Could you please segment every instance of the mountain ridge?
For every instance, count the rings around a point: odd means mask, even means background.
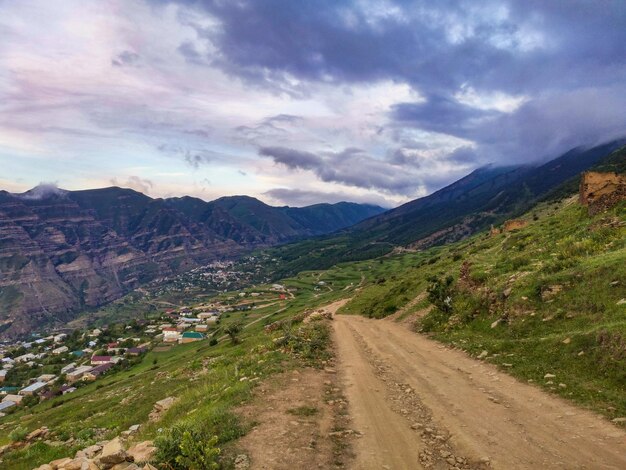
[[[239,212],[230,206],[242,201],[224,198],[217,204],[192,202],[205,217],[195,217],[190,209],[185,213],[177,202],[160,198],[155,199],[131,189],[114,187],[76,191],[69,191],[43,185],[20,194],[0,193],[0,334],[17,335],[26,333],[32,325],[53,321],[68,321],[79,311],[107,303],[154,279],[182,272],[214,260],[233,259],[249,251],[339,229],[383,210],[375,207],[354,205],[349,212],[343,205],[322,207],[327,225],[318,227],[306,208],[275,208],[253,198],[246,199],[247,209]]]

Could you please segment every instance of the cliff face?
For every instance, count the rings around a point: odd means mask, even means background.
[[[270,207],[252,198],[246,198],[245,210],[226,198],[218,205],[191,198],[187,213],[170,200],[154,199],[132,190],[116,188],[71,192],[59,190],[43,192],[37,189],[18,195],[0,191],[0,336],[10,337],[28,333],[34,326],[46,323],[67,321],[83,308],[102,305],[155,278],[181,272],[216,259],[232,258],[258,246],[268,246],[315,233],[316,229],[280,219],[285,209]],[[347,216],[343,215],[334,223],[341,225]],[[370,213],[364,210],[361,219]]]

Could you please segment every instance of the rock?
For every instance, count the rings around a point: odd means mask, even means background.
[[[119,464],[127,460],[127,455],[125,451],[119,438],[114,438],[114,439],[105,444],[102,450],[101,454],[98,458],[96,462],[100,466],[105,466],[109,468],[114,465]]]
[[[245,454],[239,454],[235,459],[234,464],[234,468],[237,470],[242,470],[249,469],[250,465],[249,457]]]
[[[584,351],[580,351],[577,355],[579,356],[583,356],[585,353]]]
[[[626,304],[626,298],[623,298],[619,300],[616,304],[618,305],[622,305]]]
[[[158,470],[157,468],[150,464],[146,464],[143,468],[143,470]]]
[[[139,423],[134,425],[130,426],[128,430],[129,431],[132,433],[134,433],[138,431],[140,427]]]
[[[620,418],[616,418],[612,419],[612,422],[616,424],[625,424],[626,422],[626,417],[618,417]]]
[[[506,288],[503,292],[503,295],[506,299],[507,298],[511,295],[512,291],[512,288],[508,287],[510,288]]]
[[[492,329],[496,327],[497,325],[503,320],[499,319],[497,320],[492,323],[491,322],[491,327]]]
[[[162,412],[167,410],[175,403],[176,399],[173,397],[168,397],[166,398],[156,402],[153,408],[157,411]]]
[[[569,337],[565,339],[561,342],[564,344],[570,344],[571,342],[571,337],[570,339]]]
[[[135,445],[127,450],[127,454],[132,457],[135,462],[147,462],[151,461],[155,454],[157,450],[152,441],[145,441]]]
[[[555,374],[547,373],[544,375],[544,379],[548,379],[555,378],[556,376]]]
[[[141,470],[141,468],[135,464],[130,462],[123,462],[110,467],[110,470]]]
[[[74,459],[67,463],[62,467],[65,470],[82,470],[83,468],[87,469],[89,464],[89,460],[87,458],[83,457],[82,458],[78,458]]]
[[[509,363],[503,363],[502,365],[505,367],[513,367],[513,364]]]
[[[151,421],[155,421],[159,419],[161,414],[169,409],[175,403],[176,399],[175,397],[168,397],[159,401],[154,404],[153,411],[150,413],[149,418]]]
[[[326,367],[325,366],[324,371],[328,373],[335,374],[336,372],[336,370],[332,368],[328,367]]]
[[[86,448],[81,451],[85,456],[86,457],[90,459],[94,458],[102,449],[102,445],[93,444],[95,445],[90,446]]]
[[[54,470],[54,468],[49,464],[44,464],[42,465],[35,470]]]
[[[40,428],[33,431],[26,436],[25,441],[30,442],[38,438],[43,437],[48,433],[48,428],[44,426]]]
[[[487,350],[483,350],[477,357],[478,359],[482,359],[486,357],[487,357],[488,353],[488,351]]]
[[[49,465],[55,470],[59,468],[72,461],[72,459],[67,457],[63,458],[52,461]]]
[[[567,385],[563,383],[559,383],[558,386],[561,388],[567,388]]]

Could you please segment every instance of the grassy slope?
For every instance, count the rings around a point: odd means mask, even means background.
[[[433,334],[435,338],[455,345],[475,355],[487,350],[491,360],[519,378],[534,382],[551,391],[601,412],[611,418],[626,415],[626,304],[617,305],[626,295],[626,204],[622,203],[609,213],[590,218],[572,197],[561,202],[544,203],[524,217],[531,223],[522,230],[492,237],[482,234],[453,245],[416,254],[389,257],[383,263],[389,266],[386,278],[370,285],[344,307],[343,312],[381,317],[394,312],[428,287],[428,276],[452,276],[458,279],[461,263],[470,262],[471,289],[453,289],[453,315],[449,318],[435,310],[424,318],[418,327]],[[556,374],[552,385],[543,377],[547,373]],[[550,294],[550,286],[561,286],[561,292]],[[507,319],[494,328],[490,325],[499,318]],[[413,310],[425,307],[426,301],[413,306]],[[506,298],[502,292],[511,287],[510,297]],[[491,291],[491,301],[486,293]]]
[[[323,356],[310,357],[314,352],[295,356],[273,347],[272,339],[285,333],[280,330],[268,336],[263,330],[265,325],[274,321],[289,318],[303,311],[351,295],[361,280],[363,268],[355,265],[338,267],[324,272],[302,272],[297,277],[283,281],[286,286],[297,289],[294,299],[256,310],[225,314],[221,326],[223,330],[229,323],[236,322],[246,325],[261,317],[270,316],[242,330],[240,344],[232,346],[228,340],[211,347],[207,341],[177,346],[167,352],[149,352],[141,363],[128,370],[107,376],[68,395],[43,402],[29,409],[22,410],[0,419],[0,446],[10,442],[9,433],[19,425],[29,431],[45,425],[56,435],[51,440],[75,439],[74,444],[52,447],[43,443],[38,443],[25,449],[8,453],[2,457],[2,468],[29,469],[58,458],[73,455],[75,451],[97,441],[115,436],[133,424],[144,423],[138,439],[153,439],[177,425],[186,424],[197,430],[204,436],[218,435],[220,447],[246,432],[249,423],[242,423],[230,410],[249,398],[251,390],[257,382],[249,380],[239,381],[242,377],[262,379],[274,373],[313,362]],[[155,402],[169,396],[178,397],[177,403],[158,423],[148,424],[148,416]],[[325,288],[316,285],[321,281],[326,282]]]

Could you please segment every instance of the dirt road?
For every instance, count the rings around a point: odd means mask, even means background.
[[[575,407],[534,387],[519,382],[494,367],[420,336],[393,322],[371,320],[361,317],[336,315],[334,324],[337,346],[337,371],[345,386],[353,428],[364,435],[354,441],[354,468],[367,469],[461,468],[466,469],[626,469],[626,432],[590,412]]]

